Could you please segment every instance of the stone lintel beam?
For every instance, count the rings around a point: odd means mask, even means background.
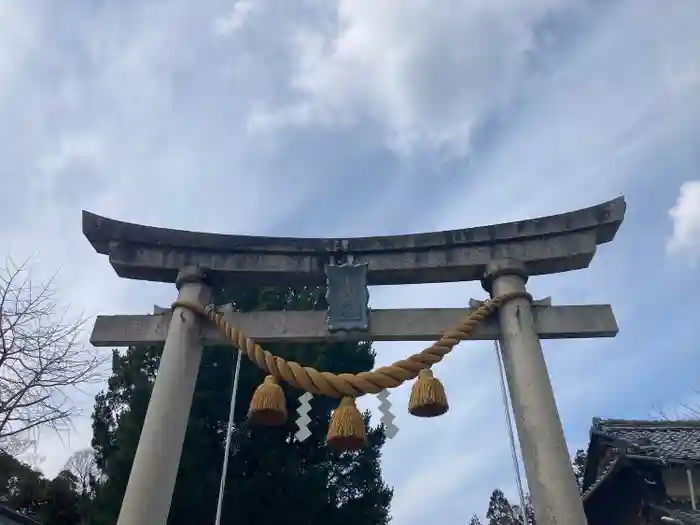
[[[403,309],[371,310],[370,315],[370,333],[331,333],[327,331],[324,311],[253,312],[249,313],[228,312],[224,314],[230,323],[238,327],[248,336],[262,344],[277,342],[309,342],[356,340],[395,341],[436,341],[446,329],[454,327],[468,315],[469,309]],[[548,306],[533,306],[537,330],[541,339],[553,339],[614,337],[619,330],[610,305]],[[133,345],[159,345],[164,343],[171,317],[169,312],[155,315],[128,315],[98,316],[90,340],[93,345],[99,347],[121,347]],[[499,338],[499,328],[495,315],[480,326],[472,340],[493,340]],[[203,329],[204,345],[227,344],[220,332],[208,322]]]
[[[626,208],[623,197],[599,205],[563,214],[502,224],[439,232],[377,237],[349,238],[289,238],[201,233],[145,226],[118,221],[83,211],[83,232],[98,253],[107,255],[118,275],[126,278],[173,283],[180,268],[189,265],[207,267],[224,285],[243,282],[259,285],[304,284],[322,284],[325,280],[324,267],[335,253],[352,254],[355,262],[368,264],[368,284],[387,285],[475,280],[481,279],[488,263],[495,259],[515,259],[523,262],[529,275],[558,273],[587,267],[595,254],[597,246],[612,240],[623,220]]]

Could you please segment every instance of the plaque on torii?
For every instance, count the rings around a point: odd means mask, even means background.
[[[98,253],[105,254],[118,275],[130,279],[177,283],[181,299],[197,303],[211,300],[209,286],[184,286],[195,281],[230,288],[242,283],[264,286],[287,285],[327,285],[328,311],[239,313],[222,307],[227,320],[257,342],[365,340],[380,341],[434,341],[479,305],[474,299],[464,309],[369,309],[368,286],[480,280],[491,296],[523,292],[528,277],[587,268],[599,245],[613,240],[624,218],[626,204],[622,197],[599,205],[559,215],[502,224],[431,233],[342,239],[263,237],[188,232],[121,222],[83,211],[83,232]],[[510,301],[476,330],[471,339],[501,340],[505,370],[525,466],[538,524],[584,525],[585,518],[569,462],[568,453],[539,339],[614,337],[618,330],[610,305],[556,306],[549,299],[531,302],[522,298]],[[98,316],[90,341],[96,346],[122,346],[166,343],[119,520],[119,525],[164,525],[176,476],[202,345],[226,342],[214,327],[199,322],[193,312],[156,309],[153,315]],[[169,442],[167,455],[163,453],[164,440]]]

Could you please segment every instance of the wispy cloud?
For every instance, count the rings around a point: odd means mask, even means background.
[[[294,52],[287,97],[273,107],[258,107],[251,115],[251,123],[256,130],[287,126],[375,124],[379,126],[389,144],[400,152],[422,149],[446,148],[456,154],[465,154],[471,149],[471,136],[481,125],[509,107],[538,76],[536,54],[558,37],[546,28],[551,21],[585,14],[583,9],[568,0],[539,0],[531,2],[502,1],[489,3],[460,3],[443,10],[423,1],[403,2],[392,0],[377,2],[342,0],[326,10],[333,23],[303,23],[294,30],[291,42]]]
[[[667,250],[673,255],[686,254],[693,263],[700,255],[700,181],[695,180],[686,182],[681,185],[676,203],[668,212],[673,222],[673,232],[667,244]]]
[[[216,19],[214,24],[216,35],[223,37],[228,37],[243,27],[247,19],[256,7],[256,3],[251,0],[238,0],[227,14]]]

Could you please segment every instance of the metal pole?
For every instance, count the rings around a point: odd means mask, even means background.
[[[242,354],[241,350],[237,348],[237,358],[233,380],[232,392],[226,438],[221,479],[215,520],[215,525],[220,525],[225,487],[230,450],[231,441],[234,421],[234,416],[237,392]]]
[[[517,453],[514,431],[511,418],[509,400],[506,388],[502,359],[498,342],[494,339],[494,346],[498,362],[498,367],[504,410],[509,433],[509,437],[512,457],[516,478],[517,489],[521,505],[521,513],[523,525],[528,525],[526,506]]]
[[[689,491],[691,500],[692,510],[697,511],[696,495],[695,494],[693,477],[691,469],[689,465],[686,469],[686,471],[689,487]]]

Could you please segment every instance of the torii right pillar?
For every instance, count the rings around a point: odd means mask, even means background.
[[[582,501],[573,472],[566,442],[543,352],[535,327],[530,300],[524,297],[511,300],[502,306],[498,312],[501,330],[501,346],[505,371],[529,488],[533,503],[537,525],[587,525]],[[511,292],[526,292],[527,273],[524,263],[510,259],[492,261],[487,267],[482,286],[494,297]]]

